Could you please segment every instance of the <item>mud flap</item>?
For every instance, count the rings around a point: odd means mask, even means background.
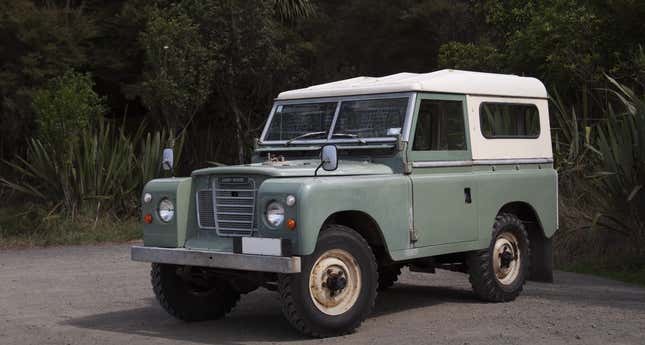
[[[529,277],[528,280],[542,282],[553,283],[553,263],[552,240],[551,238],[546,238],[538,232],[532,231],[530,234],[530,243],[531,257]]]

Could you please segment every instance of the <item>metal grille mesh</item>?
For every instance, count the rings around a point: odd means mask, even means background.
[[[203,190],[197,192],[198,215],[197,213],[199,228],[214,229],[215,227],[215,210],[213,206],[213,195],[212,190]]]
[[[206,229],[215,229],[220,236],[251,236],[255,227],[255,218],[254,220],[256,191],[254,179],[243,177],[219,177],[214,180],[212,190],[203,190],[198,192],[198,218],[200,227]]]

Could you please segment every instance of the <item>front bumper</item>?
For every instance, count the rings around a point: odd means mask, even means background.
[[[218,252],[202,250],[193,250],[182,248],[169,248],[136,246],[131,247],[131,259],[135,261],[195,266],[220,268],[253,271],[271,272],[280,273],[299,273],[301,270],[301,262],[300,257],[294,256],[277,256],[246,254],[241,254],[229,252]]]

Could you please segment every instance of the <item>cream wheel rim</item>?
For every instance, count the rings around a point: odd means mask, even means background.
[[[519,243],[516,236],[508,231],[499,235],[495,242],[493,253],[493,264],[496,277],[499,282],[504,285],[510,285],[515,281],[519,274],[521,265],[521,253],[519,249]]]
[[[322,313],[333,316],[342,314],[349,310],[357,302],[361,289],[361,273],[359,265],[353,256],[347,251],[340,249],[332,249],[323,253],[315,262],[310,273],[309,282],[309,289],[310,295],[314,304]]]

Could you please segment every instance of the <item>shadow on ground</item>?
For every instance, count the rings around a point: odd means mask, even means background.
[[[65,320],[62,324],[81,328],[155,337],[201,343],[236,344],[252,341],[275,342],[301,340],[306,339],[294,330],[282,316],[277,294],[262,290],[243,296],[241,303],[232,314],[221,320],[193,323],[186,323],[173,319],[161,309],[153,298],[146,298],[144,307],[96,314],[80,318]],[[471,291],[446,287],[421,286],[402,284],[398,284],[385,292],[379,292],[372,318],[448,302],[453,303],[479,303]]]
[[[81,328],[208,344],[237,344],[256,341],[261,342],[283,342],[307,339],[292,329],[281,313],[277,294],[261,289],[253,293],[244,296],[232,314],[222,320],[194,323],[185,323],[174,319],[164,312],[152,297],[139,302],[142,307],[95,314],[80,318],[66,320],[61,324]],[[529,282],[517,303],[530,303],[531,299],[554,301],[558,304],[570,304],[584,306],[596,305],[626,310],[645,311],[645,289],[635,286],[630,286],[609,280],[557,271],[556,284]],[[434,286],[399,283],[385,292],[379,293],[371,319],[447,303],[461,303],[475,306],[481,303],[468,287]]]

